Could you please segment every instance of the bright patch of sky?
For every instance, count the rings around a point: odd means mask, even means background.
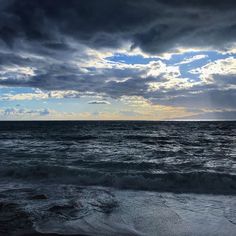
[[[136,55],[116,54],[110,57],[107,57],[106,60],[111,61],[116,63],[117,62],[126,64],[131,65],[139,64],[142,65],[146,65],[154,61],[161,61],[167,65],[168,66],[178,65],[180,71],[180,75],[179,77],[183,78],[187,78],[191,81],[200,81],[199,74],[195,74],[191,73],[192,70],[198,68],[202,67],[207,64],[214,61],[227,58],[232,57],[236,58],[236,54],[234,53],[223,53],[215,51],[192,51],[188,52],[178,54],[178,53],[171,55],[170,59],[164,59],[160,57],[145,57],[141,55]]]
[[[6,87],[2,86],[0,89],[0,119],[139,119],[143,120],[174,119],[190,117],[204,112],[204,108],[194,112],[190,109],[181,105],[177,105],[173,102],[174,105],[166,104],[153,103],[143,95],[138,95],[122,96],[117,98],[103,94],[82,93],[75,90],[61,91],[49,91],[35,88],[25,87]],[[193,83],[201,83],[202,78],[200,73],[192,73],[196,69],[201,68],[213,62],[230,58],[236,58],[236,54],[213,51],[190,51],[186,52],[173,54],[168,58],[156,56],[144,56],[140,54],[132,55],[121,53],[106,57],[101,57],[102,64],[93,65],[89,67],[91,73],[97,74],[102,67],[110,66],[112,70],[123,70],[128,69],[133,71],[138,70],[144,71],[149,68],[149,74],[153,76],[160,74],[164,79],[168,78],[166,88],[162,88],[163,90],[168,89],[173,87],[175,83],[179,84],[182,79],[184,84],[184,90]],[[162,86],[158,82],[150,83],[153,87],[151,90],[155,91]],[[156,70],[154,67],[155,74],[150,73],[155,62],[159,63]],[[176,96],[173,89],[169,98]],[[219,110],[209,110],[208,108],[207,112],[219,112]],[[173,70],[173,78],[170,78],[171,74],[171,70]],[[180,73],[175,73],[177,69]],[[229,109],[227,112],[234,111]],[[198,93],[198,90],[192,92]]]
[[[129,65],[139,64],[148,64],[150,62],[155,60],[155,59],[159,60],[161,58],[157,57],[146,58],[141,55],[134,55],[118,54],[114,54],[113,56],[105,58],[106,60],[114,62],[124,63]]]

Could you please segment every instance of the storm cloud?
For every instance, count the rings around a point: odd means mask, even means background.
[[[1,0],[0,32],[0,36],[3,41],[10,46],[14,46],[15,41],[22,39],[29,41],[39,42],[45,47],[54,50],[66,50],[71,47],[64,41],[66,37],[72,38],[80,41],[92,47],[117,47],[124,41],[131,41],[132,47],[139,47],[150,53],[154,53],[167,50],[177,45],[224,47],[235,41],[236,34],[235,1],[231,0],[222,1],[202,0],[198,1],[192,0],[187,1],[183,0],[179,1],[150,0],[146,1],[138,0],[95,0],[91,1],[83,0],[62,0],[58,1],[48,0]]]
[[[85,0],[0,0],[0,85],[10,87],[30,87],[48,91],[63,91],[72,90],[80,93],[87,92],[100,95],[104,101],[108,98],[119,99],[123,96],[140,96],[155,104],[182,106],[190,108],[194,105],[198,108],[206,107],[225,108],[235,108],[235,80],[236,72],[232,69],[236,64],[233,58],[225,62],[219,61],[216,67],[223,68],[225,63],[232,63],[227,74],[223,69],[211,74],[211,69],[214,65],[209,63],[208,67],[199,67],[193,72],[189,71],[201,80],[197,82],[181,74],[180,67],[196,60],[207,59],[208,55],[197,55],[171,66],[168,62],[155,59],[145,65],[134,65],[121,62],[117,63],[106,58],[117,51],[125,49],[128,56],[137,49],[151,58],[166,53],[172,53],[184,48],[199,48],[203,50],[214,50],[225,52],[235,47],[236,39],[236,3],[232,0],[219,1],[207,0],[146,0]],[[80,97],[75,93],[71,94],[63,93],[68,97]]]

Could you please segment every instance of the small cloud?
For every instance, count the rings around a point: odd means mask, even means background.
[[[88,104],[94,104],[92,105],[97,104],[101,104],[102,105],[103,104],[110,105],[110,102],[109,102],[105,100],[95,100],[93,101],[89,101]]]
[[[50,110],[45,108],[45,109],[39,112],[39,115],[42,116],[46,116],[50,114]]]
[[[204,59],[208,57],[207,55],[197,55],[195,56],[186,58],[182,61],[181,62],[176,64],[177,65],[179,65],[188,64],[198,60]]]
[[[18,108],[12,107],[14,108],[8,108],[1,110],[0,111],[0,115],[9,117],[10,116],[18,117],[19,116],[47,116],[51,114],[51,112],[50,110],[45,108],[46,109],[34,109]]]

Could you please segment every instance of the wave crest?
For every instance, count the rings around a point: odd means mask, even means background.
[[[236,194],[236,175],[211,172],[199,172],[177,173],[179,172],[153,174],[149,172],[136,173],[120,172],[108,173],[90,169],[81,169],[62,166],[31,166],[23,167],[16,166],[18,167],[10,167],[2,169],[0,173],[0,177],[37,181],[37,180],[44,181],[48,181],[75,184],[85,186],[96,185],[100,186],[113,187],[123,189],[148,190],[157,191],[182,192],[211,193]]]

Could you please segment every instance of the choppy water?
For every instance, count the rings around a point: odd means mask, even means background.
[[[45,181],[84,185],[90,185],[109,186],[118,188],[182,192],[236,193],[236,122],[0,122],[0,178],[5,179],[12,179],[32,181]]]
[[[38,232],[42,234],[57,233],[61,235],[78,234],[99,236],[126,235],[166,236],[187,235],[236,235],[236,122],[71,122],[0,122],[0,236],[11,235],[16,236]]]

